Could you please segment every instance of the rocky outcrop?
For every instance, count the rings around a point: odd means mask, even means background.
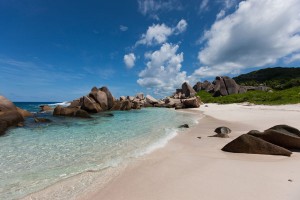
[[[182,100],[183,108],[196,108],[200,107],[200,98],[198,97],[192,97],[194,98],[190,98]]]
[[[157,102],[159,101],[150,95],[146,95],[146,102],[152,105],[159,103]]]
[[[46,112],[53,111],[53,108],[47,105],[43,105],[39,106],[40,108],[40,112]]]
[[[105,111],[106,110],[108,110],[108,99],[106,93],[100,90],[93,88],[94,89],[90,92],[89,97],[93,98],[95,101],[96,102],[100,105],[101,109]]]
[[[98,112],[102,111],[102,110],[101,106],[97,103],[96,102],[94,99],[87,96],[83,96],[85,97],[82,97],[80,101],[81,101],[82,104],[81,109],[82,109],[90,113],[98,113]]]
[[[213,84],[210,82],[206,80],[202,83],[203,82],[197,82],[193,87],[193,89],[197,92],[201,91],[202,90],[209,92],[209,91],[213,90]]]
[[[182,85],[182,89],[181,90],[185,97],[189,98],[190,97],[194,97],[196,95],[196,91],[186,82],[185,81]]]
[[[31,117],[34,115],[32,113],[27,111],[28,110],[24,110],[18,107],[16,107],[17,111],[24,117],[22,118]]]
[[[88,118],[92,117],[88,114],[88,112],[79,108],[73,107],[66,107],[58,106],[54,109],[53,114],[55,116],[66,116],[75,117]]]
[[[123,101],[121,103],[120,110],[124,110],[122,111],[127,110],[131,110],[132,106],[132,103],[128,100]]]
[[[109,110],[113,107],[114,103],[114,101],[115,101],[113,96],[108,88],[104,86],[105,87],[101,87],[100,90],[106,93],[107,97],[108,109]]]
[[[268,142],[259,138],[253,136],[248,134],[243,134],[223,147],[222,150],[227,152],[240,153],[257,154],[276,155],[289,156],[293,153],[292,152],[286,149]]]
[[[285,125],[279,125],[274,127],[273,127],[264,131],[265,132],[254,131],[250,131],[248,134],[259,138],[282,147],[289,149],[300,149],[300,141],[299,130],[289,126]]]
[[[3,96],[0,96],[0,135],[4,135],[6,130],[10,127],[13,126],[23,126],[24,118],[25,117],[30,115],[29,112],[26,111],[16,107],[12,102]]]

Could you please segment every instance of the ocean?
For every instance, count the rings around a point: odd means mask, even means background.
[[[12,128],[4,136],[0,137],[0,199],[17,199],[25,196],[29,194],[43,189],[55,183],[88,171],[92,171],[107,170],[111,168],[115,168],[131,159],[135,159],[156,149],[163,146],[180,131],[184,131],[177,126],[187,123],[191,126],[196,124],[199,116],[183,112],[178,112],[173,109],[155,108],[144,108],[140,110],[106,112],[92,115],[92,119],[84,119],[65,117],[55,117],[48,113],[37,113],[40,105],[48,104],[54,107],[60,103],[54,102],[25,102],[21,103],[17,102],[16,105],[31,112],[36,113],[36,116],[48,118],[53,121],[51,123],[41,124],[36,124],[32,118],[27,118],[24,127]],[[66,105],[65,101],[59,105]]]

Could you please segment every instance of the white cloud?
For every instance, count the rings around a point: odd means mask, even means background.
[[[149,46],[157,44],[162,44],[166,42],[169,36],[170,36],[173,34],[179,34],[185,31],[187,27],[187,22],[183,19],[178,22],[178,24],[174,27],[168,27],[167,25],[163,24],[153,24],[152,26],[148,27],[147,32],[144,34],[142,34],[141,39],[138,41],[137,41],[136,45],[144,44]]]
[[[179,34],[185,31],[187,27],[188,24],[187,24],[186,20],[182,19],[181,19],[173,30],[173,31],[175,34]]]
[[[208,9],[208,6],[209,0],[202,0],[201,4],[200,5],[200,12],[204,11]]]
[[[146,68],[139,73],[139,77],[140,77],[137,81],[138,84],[144,87],[153,89],[154,93],[162,95],[164,94],[169,95],[170,93],[175,91],[175,89],[181,87],[181,84],[186,81],[191,79],[191,77],[187,77],[185,71],[181,71],[182,64],[183,60],[183,53],[177,53],[179,46],[170,44],[165,42],[160,49],[151,53],[146,53],[145,58],[149,60],[147,63]]]
[[[135,57],[134,53],[131,53],[124,55],[124,61],[125,65],[129,68],[132,68],[135,64],[136,57]]]
[[[206,66],[195,71],[195,74],[203,76],[207,74],[210,76],[234,72],[247,67],[257,67],[275,63],[280,59],[288,56],[300,50],[300,0],[263,0],[248,0],[240,3],[238,8],[233,14],[229,15],[222,19],[215,22],[210,29],[204,33],[203,40],[206,43],[204,48],[199,52],[198,57],[202,65]]]
[[[156,24],[158,25],[153,25],[149,27],[146,33],[142,35],[141,39],[136,43],[138,44],[144,44],[148,45],[159,44],[166,42],[168,37],[172,34],[172,29],[164,24]]]
[[[123,25],[120,25],[120,30],[123,31],[123,32],[128,30],[128,27]]]
[[[158,13],[161,11],[182,10],[182,6],[179,0],[138,0],[138,9],[142,14],[146,16],[147,15],[154,19],[159,20]]]

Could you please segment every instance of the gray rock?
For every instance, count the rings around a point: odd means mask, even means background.
[[[124,110],[122,111],[127,110],[131,110],[132,106],[132,103],[128,100],[124,100],[126,101],[121,102],[120,110]]]
[[[159,103],[157,102],[159,101],[150,95],[146,95],[146,102],[153,105]]]
[[[93,98],[86,96],[82,97],[81,100],[82,104],[81,109],[82,109],[90,113],[97,113],[101,111],[102,111],[102,109],[100,105],[96,103],[96,102]]]
[[[94,100],[99,104],[102,109],[102,110],[106,111],[104,110],[108,110],[108,99],[106,93],[102,91],[98,90],[96,91],[92,91],[89,95],[89,97],[93,98],[93,100]]]
[[[107,97],[108,107],[108,109],[111,109],[113,107],[114,103],[114,99],[111,93],[108,88],[104,86],[105,87],[101,87],[100,90],[106,93]]]
[[[182,102],[182,103],[185,109],[186,108],[196,108],[200,107],[200,99],[197,97],[192,97],[194,98],[184,99]]]
[[[141,100],[144,99],[144,94],[142,93],[137,93],[136,96],[136,98]]]
[[[218,134],[227,134],[231,133],[231,129],[227,127],[223,126],[216,128],[214,132],[216,132]]]
[[[253,136],[248,134],[244,134],[227,144],[222,148],[223,151],[237,153],[258,154],[275,155],[291,156],[292,152],[286,149],[268,142],[259,138]]]
[[[196,91],[186,82],[185,81],[182,85],[182,92],[185,96],[185,97],[189,98],[190,97],[194,97],[196,95]]]
[[[34,119],[35,123],[48,123],[53,122],[49,119],[45,118],[39,118],[35,117]]]

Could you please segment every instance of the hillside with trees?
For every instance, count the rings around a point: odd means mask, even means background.
[[[291,68],[285,67],[277,67],[273,68],[267,68],[255,71],[245,74],[243,74],[233,78],[237,83],[241,85],[245,85],[258,86],[258,85],[263,84],[274,89],[280,90],[289,88],[297,86],[300,86],[300,67]]]

